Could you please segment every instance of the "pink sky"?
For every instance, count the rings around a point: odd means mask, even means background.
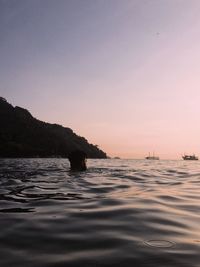
[[[91,142],[98,145],[111,156],[118,156],[128,158],[143,158],[150,152],[154,152],[162,158],[180,158],[183,153],[195,153],[200,156],[200,125],[199,121],[200,109],[200,78],[199,74],[200,66],[200,2],[196,0],[136,1],[127,0],[95,1],[49,1],[47,7],[45,2],[25,1],[21,0],[19,5],[7,6],[6,1],[1,3],[0,25],[0,35],[3,41],[0,50],[1,61],[0,66],[0,78],[2,82],[0,90],[0,94],[13,104],[28,108],[33,115],[42,120],[63,125],[72,128],[76,133],[85,137]]]

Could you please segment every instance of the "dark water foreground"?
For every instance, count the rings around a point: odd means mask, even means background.
[[[98,267],[102,266],[171,267],[200,267],[200,162],[170,161],[121,160],[92,160],[88,161],[89,169],[84,173],[70,173],[67,160],[59,159],[26,159],[14,160],[0,159],[0,267],[38,267],[65,266]]]

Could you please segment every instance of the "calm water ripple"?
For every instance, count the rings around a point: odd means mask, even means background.
[[[200,267],[200,162],[170,161],[124,160],[89,160],[87,172],[70,172],[68,161],[64,159],[0,159],[0,166],[0,267],[7,267],[28,267],[74,266],[90,267],[101,266],[174,267]]]

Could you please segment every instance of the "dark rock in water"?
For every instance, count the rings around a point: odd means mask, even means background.
[[[106,153],[101,150],[95,145],[91,144],[84,138],[74,133],[72,129],[64,127],[60,125],[43,122],[33,117],[29,111],[20,107],[14,107],[10,104],[4,98],[0,97],[0,157],[67,157],[71,151],[78,150],[83,150],[87,154],[88,158],[107,158]]]
[[[80,150],[75,150],[77,151],[72,151],[68,156],[68,158],[70,162],[70,166],[72,171],[85,171],[87,168],[86,164],[86,160],[87,156],[85,152]]]

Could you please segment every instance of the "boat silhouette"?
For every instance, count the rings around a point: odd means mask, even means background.
[[[186,155],[182,156],[183,160],[198,160],[198,158],[199,157],[195,156],[195,154],[191,155]]]
[[[149,154],[146,158],[145,156],[145,159],[150,160],[159,160],[159,157],[154,155],[154,152],[152,156],[149,152]]]

